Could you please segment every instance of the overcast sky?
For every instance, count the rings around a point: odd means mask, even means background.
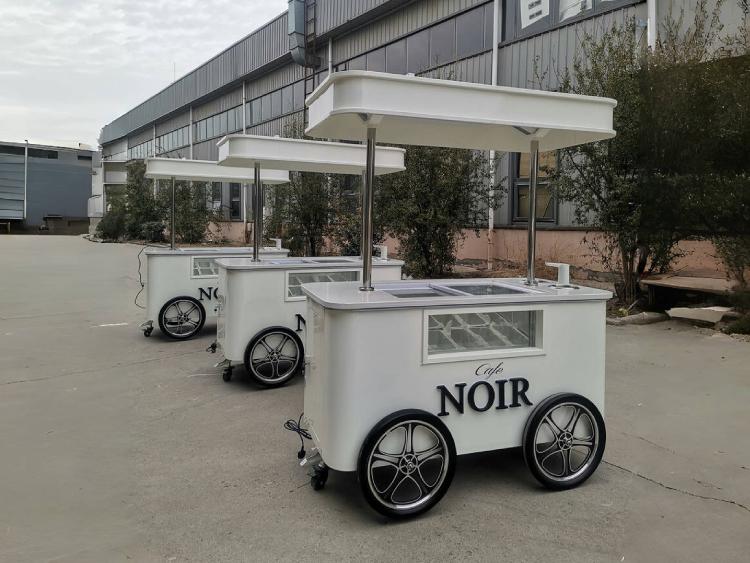
[[[171,83],[175,76],[180,77],[285,10],[288,0],[0,0],[0,141],[61,142],[82,142],[96,145],[101,127]]]

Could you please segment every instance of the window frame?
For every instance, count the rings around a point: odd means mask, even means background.
[[[437,364],[479,360],[542,356],[546,355],[544,327],[544,307],[537,304],[531,304],[525,305],[516,304],[512,305],[494,305],[467,307],[431,308],[423,309],[422,328],[422,364]],[[459,352],[429,353],[429,318],[433,316],[456,314],[499,313],[512,313],[515,312],[535,312],[534,327],[534,346],[513,348],[498,348]]]
[[[528,224],[529,218],[520,216],[518,212],[519,192],[519,187],[523,187],[530,186],[530,178],[526,178],[519,175],[520,153],[511,153],[508,158],[509,164],[508,178],[511,190],[510,220],[512,224]],[[542,186],[547,187],[551,190],[551,197],[553,214],[552,218],[536,217],[536,224],[557,225],[559,220],[559,201],[556,193],[552,189],[549,181],[545,179],[542,181],[538,181],[537,188]],[[560,151],[556,151],[556,163],[559,168],[560,162]]]
[[[218,279],[218,270],[216,269],[215,258],[212,258],[204,256],[192,256],[191,259],[191,270],[190,268],[191,279]],[[195,264],[197,260],[209,260],[213,263],[212,271],[216,272],[215,274],[207,275],[196,275],[195,272],[196,271]]]
[[[292,274],[316,274],[355,273],[355,280],[341,280],[351,282],[360,281],[361,269],[355,268],[337,268],[335,269],[327,268],[314,269],[296,269],[286,270],[284,273],[284,300],[287,302],[301,301],[306,299],[306,296],[303,294],[299,296],[291,296],[289,292],[290,286],[289,279]]]

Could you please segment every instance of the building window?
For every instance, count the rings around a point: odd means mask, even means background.
[[[230,183],[230,220],[241,220],[242,216],[241,211],[241,185],[238,183]]]
[[[282,113],[284,114],[291,113],[294,109],[294,98],[293,85],[284,87],[281,91],[282,105]]]
[[[362,55],[352,59],[348,62],[346,66],[346,70],[366,70],[367,64],[366,55]]]
[[[537,211],[537,220],[543,222],[556,222],[556,200],[547,178],[558,167],[558,154],[555,150],[550,152],[540,153],[536,203]],[[511,164],[514,168],[511,175],[513,188],[513,220],[519,222],[528,222],[529,212],[530,155],[530,153],[520,153],[511,159]]]
[[[416,74],[424,71],[428,69],[430,65],[429,46],[429,30],[425,30],[412,35],[407,38],[407,72]]]
[[[583,12],[592,8],[593,6],[593,0],[559,0],[559,21],[562,22],[570,18],[577,16]]]
[[[456,19],[457,55],[459,59],[478,53],[485,49],[484,40],[484,24],[485,10],[483,6],[460,15]],[[482,29],[482,33],[478,32]]]
[[[385,72],[386,68],[386,55],[385,48],[381,48],[367,54],[366,57],[367,70],[370,71],[381,72]]]
[[[407,53],[406,40],[402,40],[389,45],[385,48],[386,62],[386,72],[396,74],[406,74],[407,70]]]
[[[440,66],[456,59],[456,24],[455,20],[450,20],[430,28],[430,57],[429,61],[431,66]]]
[[[256,125],[260,123],[262,118],[262,103],[260,98],[252,100],[251,105],[251,118],[252,116],[251,124]]]
[[[304,109],[305,97],[304,81],[300,81],[293,84],[294,94],[294,110],[300,110]]]
[[[267,94],[261,98],[261,121],[266,121],[271,119],[272,115],[272,110],[271,95]]]
[[[222,213],[222,184],[219,182],[212,182],[211,185],[209,206],[211,210],[217,213]]]

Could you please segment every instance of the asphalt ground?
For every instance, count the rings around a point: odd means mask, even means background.
[[[363,499],[354,475],[332,472],[324,492],[313,492],[304,470],[296,464],[297,437],[281,429],[284,421],[302,411],[303,380],[277,390],[262,391],[252,386],[239,368],[230,384],[223,382],[206,347],[213,339],[210,326],[194,341],[172,342],[156,332],[148,340],[137,330],[144,313],[132,303],[138,289],[137,246],[97,244],[76,237],[0,236],[0,531],[0,561],[48,561],[444,561],[460,559],[483,561],[748,561],[750,541],[750,343],[677,323],[608,328],[607,385],[607,448],[603,464],[585,485],[563,493],[543,490],[526,470],[519,450],[460,457],[453,484],[444,499],[430,512],[417,519],[393,524],[372,511]]]

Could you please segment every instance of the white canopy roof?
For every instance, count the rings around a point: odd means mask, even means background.
[[[295,171],[360,175],[366,169],[366,146],[354,144],[238,134],[225,137],[219,141],[219,165],[226,167],[242,166],[252,168],[256,163],[264,167]],[[375,158],[375,174],[379,175],[397,172],[404,170],[404,149],[389,147],[377,147]]]
[[[246,183],[254,184],[254,169],[237,167],[231,168],[219,166],[216,162],[210,161],[163,158],[146,158],[146,177],[158,179],[169,179],[174,178],[178,180],[195,181],[214,181]],[[268,185],[289,182],[289,175],[287,170],[261,169],[261,182]]]
[[[617,103],[613,99],[478,84],[362,71],[346,71],[332,74],[306,99],[309,110],[309,125],[306,131],[309,136],[356,141],[365,140],[367,127],[377,127],[377,142],[521,152],[528,152],[531,140],[539,140],[539,150],[546,151],[611,138],[616,134],[613,128],[613,110]]]

